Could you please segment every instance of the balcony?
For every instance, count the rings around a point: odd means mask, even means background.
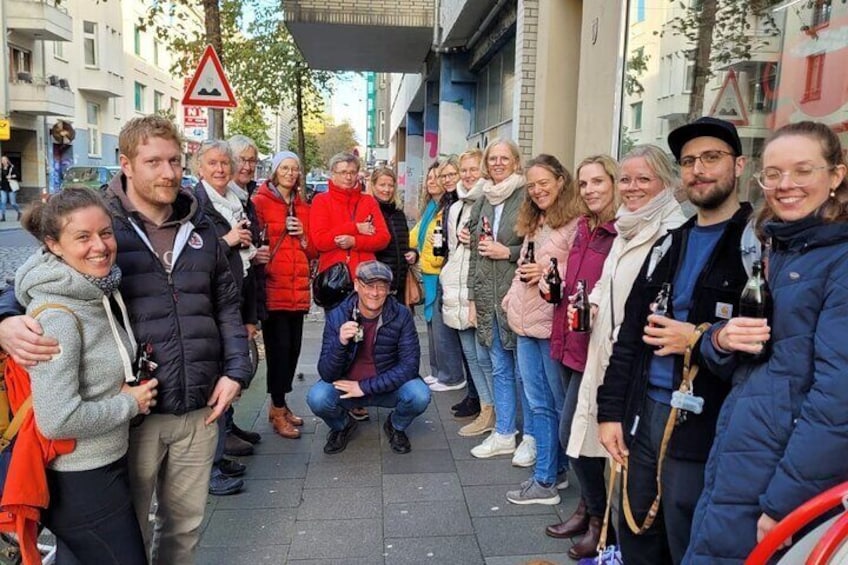
[[[78,88],[80,91],[89,95],[104,97],[122,97],[124,94],[124,86],[123,77],[111,71],[101,69],[87,68],[83,68],[80,72],[80,84]]]
[[[284,0],[284,16],[286,25],[300,50],[313,69],[388,72],[419,72],[432,44],[434,17],[434,0],[349,0],[338,6],[324,0]]]
[[[8,89],[9,97],[9,107],[11,111],[38,116],[72,116],[75,112],[75,96],[65,81],[52,77],[45,79],[37,77],[27,80],[18,80],[9,83]],[[63,86],[59,86],[60,82]]]
[[[72,41],[73,36],[72,19],[64,7],[57,6],[57,2],[49,0],[1,0],[5,2],[6,23],[8,29],[37,40],[60,41]]]

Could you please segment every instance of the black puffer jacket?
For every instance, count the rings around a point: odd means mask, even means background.
[[[239,310],[239,297],[230,269],[212,224],[199,210],[191,215],[194,198],[189,192],[181,191],[174,204],[174,217],[182,220],[174,243],[172,272],[168,273],[154,253],[145,233],[142,222],[124,209],[115,190],[124,192],[125,176],[119,173],[113,180],[105,196],[114,215],[113,225],[118,248],[117,262],[122,272],[121,292],[129,311],[132,328],[139,344],[151,343],[153,349],[152,358],[159,365],[154,374],[159,382],[157,404],[153,412],[178,415],[205,407],[218,377],[225,375],[247,386],[252,376],[245,330]]]
[[[412,250],[409,246],[409,229],[405,213],[391,202],[386,203],[378,200],[380,208],[391,236],[390,242],[386,248],[376,253],[376,259],[386,264],[391,268],[393,275],[393,281],[391,287],[399,301],[403,302],[405,290],[405,284],[408,271],[408,264],[404,258],[404,254]]]

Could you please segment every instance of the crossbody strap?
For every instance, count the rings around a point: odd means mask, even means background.
[[[623,478],[622,491],[622,509],[627,523],[631,531],[637,535],[644,534],[653,524],[659,511],[662,494],[662,468],[668,445],[678,418],[678,409],[672,406],[665,426],[658,457],[656,481],[657,487],[657,493],[641,527],[633,516],[628,494],[628,463],[626,459],[622,474]],[[678,390],[688,394],[692,389],[692,384],[696,377],[699,369],[698,365],[692,365],[692,353],[703,334],[710,327],[710,323],[703,323],[696,327],[688,341],[684,356],[684,364],[682,381]]]

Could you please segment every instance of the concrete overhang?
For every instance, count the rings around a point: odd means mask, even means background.
[[[342,7],[336,7],[324,1],[308,0],[286,0],[284,4],[285,24],[300,50],[312,69],[385,72],[419,72],[432,44],[434,11],[431,0],[399,0],[390,3],[361,0],[350,0]]]
[[[62,41],[71,41],[73,37],[72,24],[72,19],[66,8],[56,5],[56,1],[32,0],[5,0],[7,13],[6,20],[6,27],[20,34],[25,35],[37,40]]]

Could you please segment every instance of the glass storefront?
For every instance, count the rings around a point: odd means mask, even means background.
[[[629,0],[624,86],[619,144],[621,155],[635,144],[650,143],[667,148],[665,139],[669,131],[702,114],[722,118],[735,123],[750,161],[740,185],[741,198],[757,202],[761,192],[752,175],[760,169],[760,155],[764,141],[773,130],[787,123],[808,120],[824,122],[839,134],[844,147],[848,147],[848,0],[675,0]]]

